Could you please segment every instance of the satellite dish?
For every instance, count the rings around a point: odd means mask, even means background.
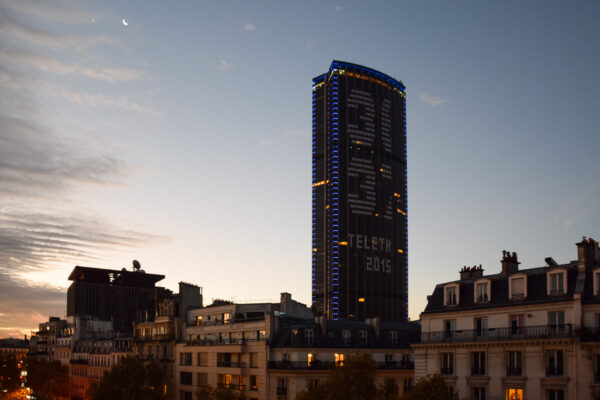
[[[137,260],[133,260],[132,265],[133,263],[133,268],[135,271],[139,271],[141,269],[141,265],[139,261]]]

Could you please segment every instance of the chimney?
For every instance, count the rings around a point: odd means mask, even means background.
[[[510,252],[503,249],[503,257],[501,261],[502,269],[502,274],[506,275],[518,272],[518,266],[519,264],[517,254],[516,252]]]
[[[465,266],[459,271],[460,275],[460,280],[462,280],[474,278],[478,278],[483,276],[483,271],[484,271],[481,264],[478,266],[474,266],[470,268],[466,266]]]
[[[584,236],[581,242],[577,243],[578,251],[578,270],[582,271],[586,269],[591,268],[597,264],[599,260],[600,256],[600,250],[597,242],[591,238],[587,239]]]
[[[327,327],[326,325],[327,319],[325,315],[321,315],[319,316],[315,316],[315,318],[314,319],[316,323],[320,325],[323,337],[327,335]]]

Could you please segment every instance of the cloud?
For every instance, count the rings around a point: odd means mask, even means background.
[[[307,40],[306,45],[307,49],[312,49],[314,46],[314,42],[310,40]]]
[[[46,272],[50,264],[97,265],[105,262],[107,250],[112,254],[167,242],[169,238],[129,229],[122,229],[109,222],[97,217],[82,217],[79,213],[75,215],[25,211],[3,206],[0,210],[0,303],[4,312],[0,317],[0,336],[19,336],[27,332],[50,316],[65,316],[66,293],[64,289],[43,282],[37,283],[25,278],[24,274],[39,271]]]
[[[101,89],[109,83],[132,81],[149,78],[145,72],[104,62],[102,50],[94,51],[95,60],[90,64],[86,47],[119,43],[107,36],[58,35],[36,27],[52,25],[38,20],[50,21],[59,25],[92,21],[89,13],[67,7],[50,6],[43,2],[27,0],[12,1],[0,0],[0,303],[2,311],[0,318],[0,336],[16,335],[33,328],[50,315],[64,316],[66,295],[65,290],[43,282],[35,282],[27,278],[27,274],[50,274],[61,265],[104,264],[110,255],[142,247],[153,246],[166,242],[170,238],[124,227],[123,222],[109,221],[93,211],[82,212],[84,205],[74,201],[84,188],[122,184],[132,173],[132,167],[100,137],[82,135],[90,122],[73,114],[68,120],[58,117],[61,97],[73,103],[91,107],[110,107],[138,113],[154,114],[152,108],[132,99],[132,94],[103,93]],[[98,92],[93,94],[76,91],[56,83],[58,76],[89,78]],[[59,102],[43,100],[46,92],[51,93]],[[27,17],[27,21],[36,21],[28,25],[20,22]],[[68,85],[73,79],[62,80]],[[66,131],[77,133],[67,136]],[[51,74],[39,74],[40,70]]]
[[[9,63],[20,67],[25,66],[33,67],[42,71],[54,73],[60,75],[80,75],[91,79],[110,83],[137,80],[148,78],[146,73],[129,68],[99,67],[83,66],[76,64],[68,64],[45,56],[33,51],[24,49],[8,48],[0,48],[0,57]]]
[[[42,271],[48,263],[57,262],[71,264],[86,263],[97,264],[106,259],[106,250],[113,252],[122,252],[131,249],[164,243],[170,240],[164,236],[145,233],[130,229],[124,229],[99,217],[91,216],[83,216],[79,213],[62,213],[30,212],[5,205],[0,216],[0,273],[20,273]]]
[[[437,106],[445,103],[446,101],[442,98],[429,95],[428,93],[423,92],[419,95],[419,99],[424,103],[433,106]]]
[[[0,193],[16,195],[26,197],[39,196],[47,193],[61,191],[79,183],[98,184],[116,184],[127,171],[127,165],[122,161],[108,154],[98,153],[89,147],[89,143],[55,135],[32,122],[15,116],[8,116],[0,113],[0,124],[3,128],[0,140]]]
[[[261,139],[260,141],[259,139],[259,144],[262,145],[270,145],[276,143],[276,141],[272,140],[265,139]]]
[[[0,271],[0,303],[6,311],[0,318],[0,337],[21,337],[25,334],[29,335],[31,330],[37,327],[40,322],[47,321],[49,316],[64,316],[66,312],[66,293],[64,289],[51,285],[32,282],[25,282],[11,271]]]
[[[335,6],[334,11],[340,12],[339,11],[343,10],[343,6],[339,4]]]
[[[153,116],[160,116],[161,113],[149,106],[138,103],[123,95],[111,96],[100,94],[78,93],[63,87],[59,87],[56,91],[70,102],[82,105],[93,107],[100,106],[117,108],[128,111],[133,111]]]
[[[227,61],[223,59],[224,60],[220,60],[220,64],[219,68],[222,70],[230,70],[235,68],[235,66]]]
[[[78,24],[89,23],[92,18],[92,14],[88,11],[78,8],[76,4],[64,5],[55,2],[51,3],[46,1],[24,0],[12,1],[14,0],[0,0],[0,7],[4,8],[13,12],[40,19],[51,22],[74,24]]]
[[[251,23],[246,23],[244,27],[244,31],[255,31],[256,29],[256,28],[255,24]]]
[[[115,39],[107,35],[94,35],[90,36],[82,35],[69,35],[57,34],[47,30],[44,30],[34,27],[10,17],[8,14],[0,12],[0,33],[8,36],[12,38],[21,40],[35,46],[41,46],[52,49],[61,49],[72,48],[78,50],[83,50],[90,47],[98,45],[114,45],[119,43]]]

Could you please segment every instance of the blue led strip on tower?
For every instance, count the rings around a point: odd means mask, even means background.
[[[332,319],[335,320],[339,319],[339,248],[338,244],[339,242],[339,122],[338,118],[339,108],[339,90],[338,77],[334,76],[331,80],[332,81],[331,110],[332,121],[331,126],[331,135],[327,136],[331,138],[331,150],[332,177],[331,192],[332,192],[331,203],[332,233],[332,273],[331,271],[333,301],[332,312]]]

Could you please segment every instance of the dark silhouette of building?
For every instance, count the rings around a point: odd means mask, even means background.
[[[405,86],[400,82],[375,70],[347,62],[333,61],[328,72],[313,79],[312,110],[312,299],[317,311],[322,312],[330,319],[362,319],[377,316],[383,320],[407,320],[407,210]]]
[[[69,280],[73,281],[68,290],[67,297],[67,316],[87,316],[101,320],[112,320],[114,330],[118,332],[132,332],[132,323],[141,319],[142,313],[155,309],[158,300],[167,295],[165,288],[155,286],[156,282],[164,279],[164,275],[150,274],[145,272],[139,268],[139,264],[134,264],[134,271],[92,268],[76,266],[69,276]]]

